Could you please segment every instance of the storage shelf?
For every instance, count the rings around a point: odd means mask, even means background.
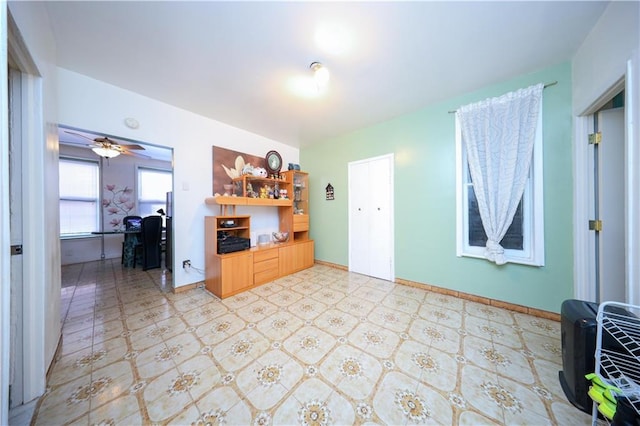
[[[236,206],[240,205],[259,206],[292,206],[292,199],[269,199],[232,196],[221,196],[223,195],[215,197],[205,197],[205,203],[209,205],[227,205]]]
[[[275,184],[286,183],[286,179],[276,179],[265,177],[246,175],[236,178],[232,179],[233,182],[249,182],[268,183]]]
[[[636,415],[640,417],[640,319],[636,315],[640,313],[640,307],[632,305],[614,302],[604,302],[599,306],[597,318],[598,326],[595,359],[595,372],[606,382],[622,390],[623,396],[636,411]],[[594,404],[592,423],[596,425],[598,420],[597,411]],[[603,347],[603,338],[607,341],[607,346]],[[611,345],[612,341],[616,341],[618,345]]]

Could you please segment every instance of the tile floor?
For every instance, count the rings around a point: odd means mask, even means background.
[[[556,379],[562,364],[559,323],[318,265],[304,271],[221,301],[201,288],[174,294],[167,288],[167,273],[158,269],[145,272],[121,267],[119,259],[63,266],[63,342],[61,354],[51,372],[48,387],[31,424],[116,425],[153,424],[202,425],[210,424],[263,425],[441,424],[446,425],[513,424],[590,425],[590,417],[569,405]]]

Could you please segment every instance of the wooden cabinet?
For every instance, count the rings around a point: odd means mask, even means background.
[[[279,250],[276,246],[271,248],[263,248],[255,250],[253,256],[253,271],[254,275],[253,280],[256,285],[265,283],[273,280],[279,277]]]
[[[222,216],[205,216],[205,286],[208,291],[221,298],[225,298],[273,280],[310,267],[314,265],[314,241],[309,239],[309,197],[308,174],[300,171],[288,171],[282,173],[284,179],[271,179],[246,176],[234,179],[235,191],[233,195],[212,197],[205,199],[206,204],[220,204]],[[278,208],[280,232],[289,232],[289,242],[256,247],[244,251],[224,254],[218,254],[218,236],[222,233],[244,238],[250,238],[250,215],[235,215],[235,209],[237,205],[273,206]],[[288,195],[287,199],[255,198],[251,197],[250,190],[257,191],[264,185],[287,189]],[[233,214],[226,214],[228,205],[232,207]]]
[[[253,256],[249,250],[226,254],[218,255],[218,235],[222,233],[243,238],[250,238],[250,216],[246,215],[242,216],[205,216],[205,288],[217,296],[223,298],[239,292],[253,285]]]
[[[302,242],[296,242],[286,245],[281,246],[279,249],[279,272],[280,276],[285,276],[313,266],[314,260],[314,249],[313,240],[309,240]]]
[[[219,288],[218,293],[222,299],[223,298],[238,293],[253,286],[253,255],[249,252],[239,252],[226,255],[219,256],[220,266]],[[212,290],[215,295],[217,293]]]

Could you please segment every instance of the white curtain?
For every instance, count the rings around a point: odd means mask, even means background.
[[[533,86],[490,99],[460,107],[457,112],[462,132],[462,139],[466,149],[469,168],[482,222],[488,239],[486,244],[485,257],[501,266],[505,263],[504,250],[499,243],[502,239],[510,226],[524,190],[530,167],[544,84]]]

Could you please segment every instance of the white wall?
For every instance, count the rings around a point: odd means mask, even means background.
[[[573,110],[575,115],[583,115],[594,102],[625,75],[627,63],[634,51],[639,48],[640,38],[640,2],[634,1],[612,1],[574,56],[572,63],[573,97]]]
[[[218,207],[204,205],[204,198],[211,196],[212,180],[212,146],[218,146],[263,157],[269,150],[276,149],[281,155],[284,163],[299,163],[299,150],[281,143],[260,136],[117,87],[62,68],[58,68],[59,112],[59,124],[100,132],[174,149],[174,280],[176,288],[204,280],[204,275],[193,268],[187,272],[181,268],[181,261],[188,258],[197,269],[204,269],[204,216],[220,214]],[[277,217],[277,210],[263,207],[252,210],[252,227],[269,228],[270,217]],[[135,117],[140,123],[140,127],[135,131],[124,126],[124,117]]]

